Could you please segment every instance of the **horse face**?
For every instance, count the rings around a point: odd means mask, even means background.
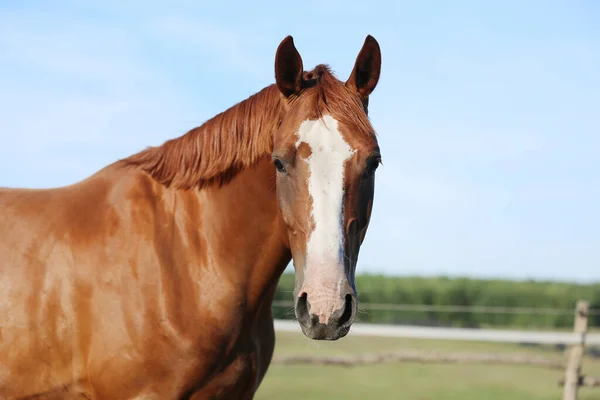
[[[375,171],[380,162],[380,154],[375,135],[366,113],[368,96],[377,84],[380,66],[380,56],[378,43],[369,36],[361,50],[350,78],[344,83],[336,79],[325,66],[319,66],[310,72],[303,72],[301,59],[290,37],[281,43],[276,56],[276,81],[286,104],[287,112],[274,139],[273,163],[276,169],[277,195],[282,219],[286,226],[296,274],[296,282],[294,294],[296,315],[305,335],[313,339],[335,340],[346,335],[356,317],[357,301],[354,275],[358,254],[368,228],[373,200]]]

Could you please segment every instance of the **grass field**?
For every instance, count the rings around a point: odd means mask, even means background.
[[[451,399],[472,400],[540,400],[561,399],[562,390],[557,381],[563,377],[563,371],[531,366],[464,364],[445,365],[441,364],[396,363],[380,365],[353,367],[272,364],[256,396],[256,400],[295,399],[342,399],[346,400],[367,399],[445,400]],[[336,355],[380,352],[409,349],[414,350],[449,352],[524,353],[540,355],[550,358],[564,359],[564,354],[551,347],[537,347],[490,343],[361,337],[348,337],[336,342],[311,342],[300,334],[277,332],[276,354],[295,354]],[[583,373],[600,377],[600,360],[588,358],[584,360]],[[580,400],[600,400],[600,388],[581,388]]]

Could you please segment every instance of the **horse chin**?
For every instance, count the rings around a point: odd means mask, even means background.
[[[300,324],[301,329],[304,335],[308,338],[312,340],[323,341],[335,341],[344,338],[349,332],[351,326],[347,326],[337,327],[330,325],[319,323],[315,325],[307,326]]]

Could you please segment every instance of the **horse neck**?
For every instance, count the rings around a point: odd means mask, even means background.
[[[274,183],[275,179],[275,172],[269,157],[265,157],[252,167],[245,169],[238,174],[227,184],[220,187],[210,187],[197,192],[198,201],[202,206],[202,215],[200,227],[206,239],[206,248],[210,248],[210,258],[207,264],[215,265],[219,270],[219,275],[230,282],[236,292],[243,292],[247,294],[246,302],[250,306],[267,301],[285,268],[292,258],[287,244],[286,231],[279,212]]]
[[[287,244],[287,232],[280,217],[275,188],[275,170],[271,161],[273,139],[285,111],[280,99],[279,91],[275,85],[271,85],[204,124],[200,130],[211,130],[217,125],[231,127],[228,129],[218,128],[220,134],[227,137],[222,143],[236,143],[237,139],[242,138],[233,152],[235,160],[222,170],[221,179],[211,179],[211,185],[201,189],[204,204],[209,211],[209,226],[218,227],[218,234],[211,235],[211,247],[219,259],[219,268],[233,281],[243,284],[249,295],[249,302],[259,299],[273,290],[285,268],[291,259],[291,253]]]
[[[274,134],[279,125],[284,112],[276,86],[270,86],[180,137],[165,143],[161,146],[148,149],[124,160],[124,164],[146,172],[160,189],[161,195],[172,208],[180,210],[175,217],[178,225],[185,225],[187,231],[200,236],[205,243],[197,249],[195,254],[191,252],[181,268],[200,268],[198,277],[215,273],[232,283],[228,286],[237,288],[234,294],[248,293],[247,303],[260,299],[276,282],[291,258],[280,219],[275,190],[275,171],[270,159]],[[173,205],[183,204],[182,208]]]

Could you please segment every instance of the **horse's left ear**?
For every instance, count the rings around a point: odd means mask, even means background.
[[[381,62],[381,53],[379,45],[375,38],[368,34],[358,55],[353,70],[345,85],[354,89],[366,100],[375,88],[378,82],[380,76]]]

